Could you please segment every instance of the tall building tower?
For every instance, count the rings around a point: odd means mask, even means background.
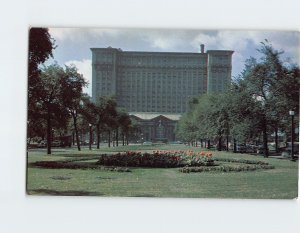
[[[193,97],[197,97],[206,93],[221,92],[227,89],[231,81],[232,59],[233,51],[225,50],[209,50],[205,53],[204,45],[200,45],[200,53],[166,52],[154,52],[124,51],[112,47],[104,48],[91,48],[92,54],[92,98],[94,102],[99,96],[115,96],[118,106],[124,108],[133,115],[144,121],[145,125],[150,124],[147,120],[151,120],[156,119],[156,130],[150,128],[147,132],[148,138],[157,138],[173,130],[163,125],[166,119],[176,122],[182,114],[188,111],[189,106],[189,102]]]
[[[207,79],[207,91],[208,93],[215,92],[222,92],[228,88],[231,82],[232,62],[232,57],[233,51],[212,50],[208,50],[207,52],[208,56],[207,68],[208,72]]]
[[[216,50],[208,50],[205,54],[204,49],[204,45],[201,45],[201,53],[150,52],[124,51],[110,47],[106,48],[92,48],[92,97],[94,101],[100,96],[115,96],[118,106],[125,108],[130,112],[147,112],[170,113],[177,113],[182,114],[188,110],[188,104],[190,99],[210,92],[222,92],[227,88],[231,81],[232,51]]]

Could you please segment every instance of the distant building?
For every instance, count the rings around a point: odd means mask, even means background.
[[[174,130],[177,122],[180,118],[180,114],[172,114],[164,113],[166,114],[150,113],[132,113],[131,116],[134,119],[141,125],[141,133],[140,137],[142,141],[159,141],[163,142],[170,141],[175,141],[175,134]]]
[[[124,108],[134,116],[141,112],[147,118],[145,114],[156,114],[167,117],[168,114],[177,115],[176,119],[179,119],[180,115],[188,111],[189,102],[193,97],[197,97],[206,93],[221,92],[227,89],[231,81],[232,59],[233,51],[225,50],[209,50],[204,53],[204,45],[201,45],[201,53],[165,52],[149,52],[127,51],[110,47],[106,48],[91,48],[92,54],[92,97],[94,101],[101,96],[115,96],[118,106]],[[160,137],[151,134],[150,138],[154,140]],[[160,132],[156,130],[156,135]],[[162,138],[166,138],[164,134]]]

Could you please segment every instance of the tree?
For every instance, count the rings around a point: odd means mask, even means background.
[[[88,122],[96,127],[97,145],[97,149],[101,148],[100,147],[100,136],[101,130],[105,130],[108,131],[110,138],[111,128],[114,125],[117,112],[116,107],[116,102],[113,98],[109,97],[99,97],[96,101],[95,103],[86,98],[84,101],[84,108],[83,113],[85,117]],[[109,138],[109,142],[110,144],[110,140]]]
[[[76,139],[76,141],[77,147],[79,151],[81,150],[80,145],[80,143],[78,131],[78,118],[82,108],[81,102],[82,98],[82,91],[83,87],[87,85],[87,83],[84,79],[82,75],[78,73],[77,68],[74,66],[67,66],[66,65],[64,74],[62,78],[61,79],[61,95],[60,97],[64,106],[72,118],[73,119],[73,123]]]
[[[38,110],[39,106],[35,105],[39,100],[40,75],[41,69],[40,71],[39,65],[43,64],[48,58],[53,57],[52,51],[56,48],[55,45],[55,41],[51,37],[49,33],[47,28],[31,28],[29,32],[29,41],[28,64],[28,137],[39,135],[43,135],[42,127],[36,125],[38,122],[41,123],[42,116]]]
[[[64,69],[55,63],[55,64],[43,68],[40,73],[38,82],[36,82],[35,102],[33,109],[40,119],[44,121],[47,129],[46,138],[47,136],[47,154],[51,154],[51,142],[54,134],[53,130],[54,128],[61,129],[66,129],[71,115],[75,129],[78,147],[80,144],[77,127],[77,119],[80,108],[80,102],[82,93],[82,89],[86,84],[81,74],[78,74],[76,67],[72,66],[66,66]],[[80,147],[77,148],[80,150]]]
[[[35,106],[40,110],[41,114],[46,121],[47,129],[47,154],[51,154],[51,149],[52,127],[52,120],[55,119],[57,120],[60,119],[62,125],[67,125],[68,114],[62,104],[61,98],[62,96],[61,79],[64,77],[65,73],[62,67],[58,66],[56,63],[47,67],[44,67],[40,75],[40,79],[37,84],[38,90],[36,94],[37,101]]]
[[[118,128],[122,129],[121,130],[122,136],[122,141],[123,147],[125,144],[125,136],[126,138],[128,137],[129,129],[132,123],[132,122],[128,113],[121,109],[120,108],[117,112],[117,118]],[[119,140],[118,136],[119,134],[118,129],[116,132],[116,146],[118,146],[118,142]]]
[[[194,139],[195,141],[196,135],[197,127],[194,123],[194,119],[192,113],[193,112],[189,112],[185,114],[181,117],[181,118],[177,125],[176,130],[176,137],[184,141],[189,143],[189,144],[193,142]]]
[[[131,122],[131,124],[129,125],[127,134],[125,135],[126,141],[126,143],[124,144],[128,145],[129,143],[129,141],[136,141],[140,138],[141,130],[141,123],[135,119],[134,118],[130,118]]]
[[[53,57],[52,51],[56,48],[55,43],[55,42],[51,37],[49,33],[47,28],[31,28],[29,32],[29,51],[28,60],[29,62],[28,66],[28,71],[29,81],[32,81],[37,78],[40,72],[40,70],[38,66],[46,61],[49,57]]]
[[[275,130],[276,140],[276,149],[278,148],[277,141],[277,133],[280,127],[282,127],[282,119],[287,117],[288,107],[299,113],[299,73],[297,73],[298,68],[291,68],[284,66],[280,57],[283,52],[275,50],[269,42],[263,42],[261,47],[258,51],[262,54],[261,62],[257,62],[252,64],[243,75],[244,81],[246,83],[248,92],[254,99],[257,105],[257,119],[259,119],[259,124],[258,126],[262,132],[263,136],[264,153],[267,158],[269,154],[268,147],[268,132],[270,129],[274,132]]]
[[[122,134],[122,141],[124,146],[126,141],[128,146],[128,139],[130,131],[130,130],[133,126],[134,125],[132,120],[128,114],[126,113],[123,119],[122,120],[121,126]]]
[[[286,123],[289,110],[294,110],[299,117],[299,102],[300,74],[299,67],[295,65],[284,65],[280,57],[283,52],[275,50],[266,40],[258,51],[263,55],[259,61],[253,58],[248,59],[245,64],[245,68],[232,84],[229,90],[223,94],[204,95],[197,100],[195,98],[190,104],[190,112],[183,116],[178,124],[177,131],[177,135],[189,141],[196,137],[198,140],[203,138],[210,139],[218,139],[218,149],[221,150],[222,137],[226,136],[228,145],[229,136],[233,137],[235,151],[237,141],[244,142],[256,140],[262,134],[263,136],[264,154],[267,158],[269,154],[268,145],[268,136],[271,132],[275,132],[275,140],[276,148],[278,148],[277,135],[279,130],[288,132],[291,127]]]

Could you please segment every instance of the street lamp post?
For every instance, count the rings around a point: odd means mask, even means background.
[[[143,133],[141,133],[141,144],[143,144]]]
[[[89,138],[90,136],[89,141],[89,150],[91,150],[92,140],[92,124],[89,123]]]
[[[291,133],[291,159],[294,160],[294,116],[295,112],[293,111],[289,111],[289,114],[292,118]]]

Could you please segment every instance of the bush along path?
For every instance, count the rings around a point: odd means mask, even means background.
[[[217,161],[225,163],[225,164],[220,163],[222,164],[215,163],[215,166],[211,167],[185,167],[180,169],[180,171],[184,173],[197,172],[205,172],[209,171],[222,172],[237,172],[250,171],[254,171],[260,169],[274,169],[275,167],[266,162],[262,161],[258,161],[241,159],[218,158],[214,160]]]

